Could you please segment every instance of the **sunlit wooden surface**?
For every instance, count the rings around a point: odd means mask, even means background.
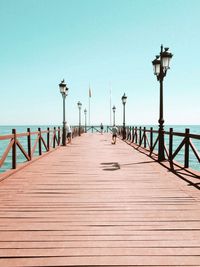
[[[30,266],[149,266],[200,266],[200,208],[197,188],[190,188],[187,184],[145,155],[135,150],[130,146],[117,139],[117,145],[111,145],[111,136],[107,134],[86,134],[73,140],[71,145],[63,147],[33,163],[0,183],[0,267]]]

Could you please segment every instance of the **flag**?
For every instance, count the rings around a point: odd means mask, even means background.
[[[89,87],[89,96],[91,99],[91,89]]]

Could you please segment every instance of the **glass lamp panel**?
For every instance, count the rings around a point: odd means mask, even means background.
[[[156,69],[154,64],[153,66],[153,71],[156,76]]]
[[[122,98],[122,103],[125,104],[126,104],[126,99],[128,98],[124,95]]]
[[[62,94],[66,92],[66,88],[64,86],[60,86],[60,93],[62,93]]]
[[[60,93],[64,94],[65,92],[66,94],[66,88],[67,88],[68,91],[68,88],[66,86],[65,81],[64,83],[64,78],[59,85],[60,91]]]
[[[156,56],[156,60],[155,58],[152,62],[153,66],[154,74],[157,75],[160,73],[160,62],[161,64],[159,57],[160,56]]]
[[[81,108],[82,105],[80,101],[77,103],[79,109],[80,108]]]
[[[164,68],[168,69],[169,67],[170,58],[168,57],[163,57],[162,60],[162,64]]]
[[[159,75],[160,73],[160,64],[156,64],[155,66],[154,64],[154,72],[155,70],[154,74],[156,75]]]
[[[162,52],[162,64],[165,69],[168,69],[169,67],[170,60],[172,57],[173,56],[172,53],[171,53],[167,50],[170,48],[165,48],[165,50],[166,51]]]
[[[68,95],[68,90],[69,90],[66,86],[65,90],[65,94]]]

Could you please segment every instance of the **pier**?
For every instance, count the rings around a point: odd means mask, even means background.
[[[111,133],[100,134],[98,131],[93,133],[86,133],[73,139],[72,144],[65,146],[59,146],[55,149],[46,153],[37,160],[29,161],[25,167],[10,171],[8,177],[1,181],[0,186],[0,266],[12,267],[23,266],[162,266],[200,266],[200,220],[199,191],[194,185],[194,179],[187,172],[182,179],[166,165],[160,164],[152,157],[146,155],[145,150],[139,151],[138,145],[134,145],[132,138],[136,138],[136,132],[134,127],[134,133],[131,137],[127,134],[125,142],[118,137],[116,146],[111,144]],[[141,130],[140,146],[147,139]],[[54,133],[53,140],[57,140]],[[184,170],[180,169],[183,175]]]
[[[1,112],[0,123],[0,267],[151,267],[200,267],[200,110],[199,106],[200,92],[200,68],[199,37],[200,21],[199,17],[200,1],[194,0],[161,1],[135,0],[118,1],[114,0],[39,1],[31,0],[1,0],[0,5],[1,38],[0,47],[1,54],[0,63]]]

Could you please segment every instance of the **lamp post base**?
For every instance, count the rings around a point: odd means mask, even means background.
[[[62,145],[65,146],[66,146],[66,129],[67,128],[63,127],[62,134]]]
[[[126,139],[126,133],[125,126],[123,126],[123,140]]]
[[[158,161],[160,162],[165,160],[165,154],[164,139],[164,130],[162,125],[160,130],[159,128],[159,136],[158,151]]]

